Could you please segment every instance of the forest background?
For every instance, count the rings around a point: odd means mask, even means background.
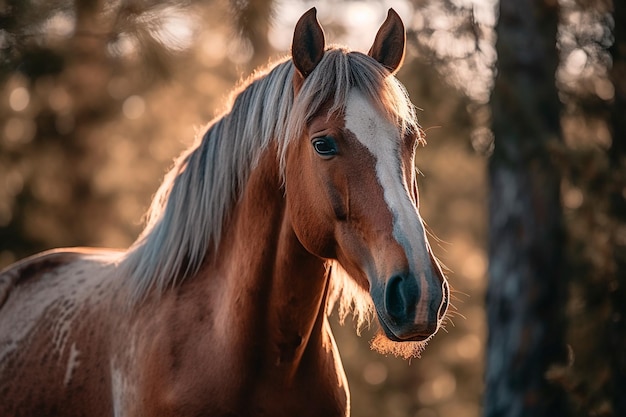
[[[416,105],[429,144],[418,151],[422,213],[433,235],[434,250],[447,267],[455,295],[448,325],[430,343],[422,357],[408,362],[370,352],[368,331],[358,338],[350,324],[334,327],[352,393],[352,416],[424,417],[531,416],[626,416],[626,341],[625,310],[626,184],[624,143],[626,139],[626,45],[624,4],[607,0],[399,0],[395,1],[127,0],[0,0],[0,267],[41,250],[65,246],[127,247],[141,230],[143,214],[171,162],[222,109],[230,90],[256,68],[288,53],[294,24],[302,12],[315,5],[328,39],[366,52],[389,7],[395,7],[407,25],[407,55],[399,76]]]

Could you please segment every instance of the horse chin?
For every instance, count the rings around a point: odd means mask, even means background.
[[[422,352],[425,348],[429,340],[433,337],[435,332],[427,335],[411,335],[403,337],[396,334],[392,330],[378,314],[378,321],[380,325],[378,332],[371,341],[371,345],[372,349],[382,354],[391,354],[406,359],[415,358],[419,358]]]
[[[425,349],[428,342],[432,336],[429,337],[423,340],[411,341],[403,340],[393,336],[395,339],[390,339],[386,332],[381,329],[379,330],[370,343],[372,349],[381,354],[386,355],[392,354],[393,355],[405,359],[418,358],[421,356],[421,352]]]

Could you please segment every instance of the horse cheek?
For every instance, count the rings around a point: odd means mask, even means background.
[[[325,199],[321,198],[302,199],[301,196],[298,202],[290,206],[290,211],[292,211],[294,221],[292,224],[293,229],[301,245],[309,252],[321,258],[334,258],[334,242],[332,238],[333,232],[332,224],[327,217],[323,214],[329,210]],[[301,195],[306,193],[301,191]]]
[[[300,166],[293,170],[291,179],[297,180],[287,182],[288,210],[293,230],[300,243],[308,252],[322,258],[335,258],[334,225],[331,206],[324,194],[324,189],[319,182],[319,177],[312,168],[312,161],[303,158]]]
[[[319,257],[326,259],[335,257],[335,246],[332,238],[332,234],[327,232],[324,227],[320,228],[318,224],[312,219],[308,219],[303,226],[307,232],[302,234],[300,241],[307,251]]]

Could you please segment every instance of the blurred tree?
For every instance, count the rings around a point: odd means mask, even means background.
[[[271,0],[256,0],[250,1],[230,0],[235,16],[235,22],[240,32],[246,40],[251,45],[253,56],[248,65],[250,71],[268,62],[268,58],[272,55],[272,49],[269,43],[268,36],[269,28],[272,23],[274,15],[273,7],[275,2]]]
[[[612,145],[609,149],[609,156],[612,185],[610,189],[610,214],[615,222],[612,228],[611,240],[613,247],[613,256],[612,305],[611,347],[612,357],[612,389],[613,411],[615,416],[626,416],[626,357],[626,25],[626,5],[624,1],[614,0],[613,4],[614,40],[613,44],[609,50],[612,58],[612,67],[610,75],[614,88],[614,98],[611,108],[611,123]]]
[[[0,143],[2,175],[7,179],[4,185],[4,221],[0,222],[10,227],[0,228],[0,253],[11,251],[19,256],[44,248],[50,244],[69,245],[69,235],[75,243],[87,242],[86,232],[80,214],[87,204],[101,205],[103,201],[94,199],[90,187],[91,170],[98,164],[98,156],[90,151],[83,136],[89,125],[111,111],[112,102],[105,89],[110,66],[104,65],[106,41],[99,18],[100,6],[96,1],[77,1],[75,5],[60,1],[47,3],[41,7],[29,1],[8,1],[2,11],[4,48],[7,53],[0,74],[9,106],[2,113],[3,139]]]
[[[95,188],[94,179],[107,163],[114,143],[101,140],[97,135],[106,123],[123,113],[140,115],[146,104],[138,95],[157,87],[158,81],[171,79],[174,53],[183,49],[172,32],[181,28],[176,19],[188,18],[185,12],[190,3],[185,1],[130,1],[111,4],[100,0],[58,0],[44,3],[27,0],[9,0],[0,4],[0,47],[2,51],[0,70],[1,93],[4,98],[0,115],[0,203],[0,264],[4,265],[15,259],[50,247],[93,244],[100,233],[110,225],[116,213],[109,208],[117,197],[115,192],[98,192]]]
[[[560,142],[560,105],[555,84],[555,74],[558,62],[556,39],[559,16],[558,2],[549,0],[501,0],[497,34],[498,69],[491,101],[495,147],[489,163],[489,235],[489,280],[487,294],[487,306],[489,330],[487,352],[484,415],[489,417],[554,416],[568,416],[567,398],[562,388],[545,377],[552,366],[566,362],[564,314],[566,283],[563,267],[563,229],[559,197],[560,177],[549,150]]]
[[[572,282],[569,314],[572,324],[569,336],[576,360],[564,383],[576,408],[577,415],[616,416],[626,415],[626,341],[626,144],[626,32],[621,24],[626,17],[626,8],[623,2],[577,0],[566,3],[565,22],[569,25],[561,42],[566,59],[560,80],[567,107],[563,123],[568,133],[563,187],[565,212],[568,234],[568,260]],[[581,63],[573,66],[578,59]]]

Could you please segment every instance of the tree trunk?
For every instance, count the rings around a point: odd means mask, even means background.
[[[546,375],[552,366],[564,362],[566,355],[564,312],[566,284],[563,268],[563,231],[560,202],[560,175],[550,156],[550,147],[560,142],[560,106],[555,83],[555,73],[558,62],[556,39],[558,19],[558,3],[550,0],[501,0],[497,33],[498,73],[492,97],[493,131],[495,138],[495,148],[489,164],[490,197],[489,252],[490,259],[487,304],[489,331],[486,366],[485,417],[516,416],[549,417],[569,415],[566,396],[560,387],[548,380]]]
[[[613,16],[615,24],[614,33],[614,44],[610,49],[613,65],[610,74],[615,90],[614,100],[611,107],[611,118],[612,144],[608,152],[613,185],[610,188],[610,200],[609,207],[614,226],[612,230],[613,265],[612,298],[611,352],[613,357],[611,361],[613,392],[613,415],[618,416],[626,416],[626,260],[626,25],[626,5],[623,0],[613,0],[614,9]]]

